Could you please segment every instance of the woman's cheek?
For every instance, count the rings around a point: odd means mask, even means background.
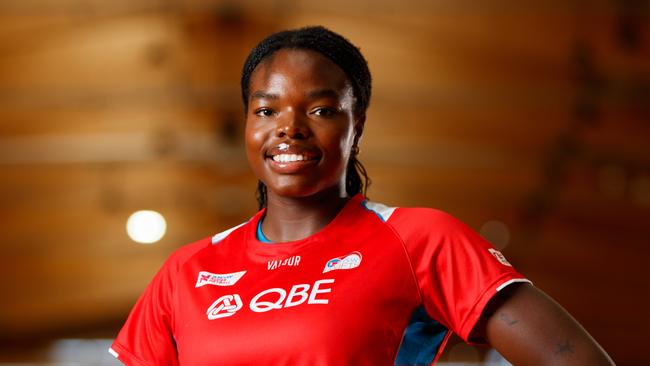
[[[347,128],[343,135],[340,139],[341,143],[340,147],[341,153],[341,154],[346,162],[348,160],[351,153],[352,148],[354,140],[353,128],[351,127]]]
[[[266,132],[255,125],[255,122],[247,122],[245,132],[245,141],[247,158],[251,167],[256,174],[258,174],[258,165],[262,164],[264,159],[264,145]]]

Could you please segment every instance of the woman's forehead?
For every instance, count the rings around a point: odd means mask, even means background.
[[[284,93],[291,91],[308,93],[318,90],[332,90],[341,95],[349,94],[347,89],[352,89],[351,83],[345,73],[333,62],[324,56],[314,51],[299,49],[281,49],[262,61],[251,75],[250,84],[251,95],[260,91],[271,94]]]

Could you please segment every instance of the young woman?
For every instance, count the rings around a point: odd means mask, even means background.
[[[498,251],[465,225],[441,211],[423,208],[393,208],[366,200],[363,195],[368,182],[365,171],[356,158],[371,92],[371,79],[367,64],[358,49],[341,36],[320,26],[275,33],[256,46],[245,62],[241,83],[246,117],[246,151],[251,167],[259,179],[258,196],[261,210],[247,222],[214,236],[183,247],[171,255],[138,301],[109,352],[127,365],[427,365],[435,363],[452,331],[468,342],[487,342],[516,365],[612,365],[610,358],[570,315],[516,271]]]

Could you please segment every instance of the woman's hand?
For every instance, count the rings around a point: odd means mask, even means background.
[[[500,292],[493,298],[486,308],[472,335],[485,340],[508,360],[515,365],[614,365],[612,359],[571,315],[545,293],[529,284],[513,284]]]

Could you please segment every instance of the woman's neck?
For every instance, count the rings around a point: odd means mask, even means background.
[[[267,208],[262,225],[262,230],[267,238],[274,242],[283,242],[299,240],[314,234],[330,223],[343,207],[349,198],[336,187],[336,189],[328,189],[308,197],[284,197],[275,195],[268,191],[267,202]]]

